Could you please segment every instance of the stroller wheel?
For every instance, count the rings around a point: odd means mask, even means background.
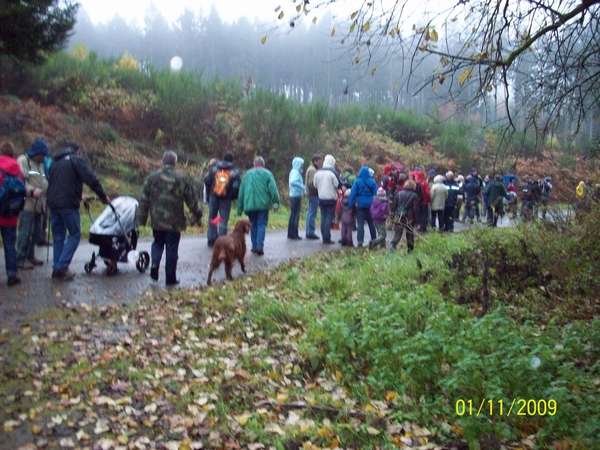
[[[90,263],[89,262],[84,265],[84,269],[86,273],[91,273],[94,267],[95,266]]]
[[[144,252],[140,252],[138,259],[136,263],[136,268],[137,268],[139,272],[143,273],[148,267],[150,263],[150,256],[148,252],[142,251]]]

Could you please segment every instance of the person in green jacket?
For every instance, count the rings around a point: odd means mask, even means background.
[[[276,212],[280,202],[280,197],[274,176],[271,171],[265,168],[265,161],[261,156],[257,156],[254,160],[252,169],[247,172],[242,179],[237,202],[237,213],[239,217],[244,213],[247,215],[252,225],[250,233],[251,237],[251,252],[260,255],[264,255],[264,243],[268,221],[269,211],[272,207]]]
[[[194,216],[196,222],[200,222],[203,212],[197,198],[193,184],[187,175],[176,171],[177,155],[173,150],[168,150],[163,155],[162,159],[163,167],[149,175],[143,186],[139,205],[137,221],[139,225],[145,226],[149,214],[154,240],[151,247],[151,278],[156,281],[159,276],[159,268],[163,252],[166,247],[166,258],[165,269],[167,285],[175,285],[179,283],[176,276],[178,253],[181,231],[185,230],[187,225],[184,207],[184,202]]]
[[[503,177],[501,174],[497,174],[492,182],[487,185],[483,193],[487,196],[487,216],[489,225],[493,227],[497,227],[498,218],[504,215],[503,204],[503,199],[507,196],[507,192],[503,182]]]

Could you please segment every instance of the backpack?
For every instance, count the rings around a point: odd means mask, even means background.
[[[0,168],[0,172],[3,176],[3,182],[0,188],[0,216],[7,218],[11,218],[19,215],[19,212],[24,208],[26,196],[26,187],[24,181],[17,176],[12,176],[8,175]]]
[[[405,223],[411,224],[408,219],[408,215],[409,205],[411,205],[415,197],[419,197],[414,192],[406,203],[397,207],[394,217],[394,224],[399,225],[404,222]]]
[[[216,196],[221,197],[227,197],[227,188],[231,179],[231,173],[230,169],[217,169],[215,176],[215,182],[213,186],[212,191]]]
[[[550,197],[551,189],[552,188],[549,182],[545,181],[544,180],[542,187],[542,196],[548,198]]]

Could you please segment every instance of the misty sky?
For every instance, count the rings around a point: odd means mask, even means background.
[[[113,18],[117,13],[128,22],[135,18],[141,26],[144,22],[144,14],[152,2],[165,17],[169,23],[173,23],[186,7],[197,14],[201,9],[204,15],[209,14],[212,4],[214,3],[221,19],[227,22],[232,22],[245,15],[251,22],[256,18],[262,21],[271,21],[276,20],[277,15],[274,11],[276,7],[285,3],[292,3],[287,0],[223,0],[217,1],[209,0],[86,0],[78,0],[82,8],[87,12],[94,23],[106,22]]]

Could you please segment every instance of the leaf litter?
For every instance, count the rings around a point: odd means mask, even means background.
[[[277,298],[285,299],[289,292],[282,292],[273,284],[270,272],[235,282],[223,288],[200,290],[182,290],[152,295],[134,307],[118,305],[94,309],[86,305],[66,311],[63,320],[39,322],[25,326],[16,332],[3,329],[0,380],[3,387],[0,396],[4,408],[0,415],[4,433],[0,447],[25,449],[50,447],[104,449],[162,448],[167,449],[240,448],[367,448],[398,447],[422,449],[453,448],[438,443],[440,434],[452,428],[444,423],[435,433],[416,423],[396,420],[398,394],[388,390],[382,398],[352,398],[343,384],[344,373],[322,371],[316,374],[307,371],[297,348],[306,333],[303,324],[279,324],[279,332],[267,331],[248,319],[246,295],[260,288]]]

